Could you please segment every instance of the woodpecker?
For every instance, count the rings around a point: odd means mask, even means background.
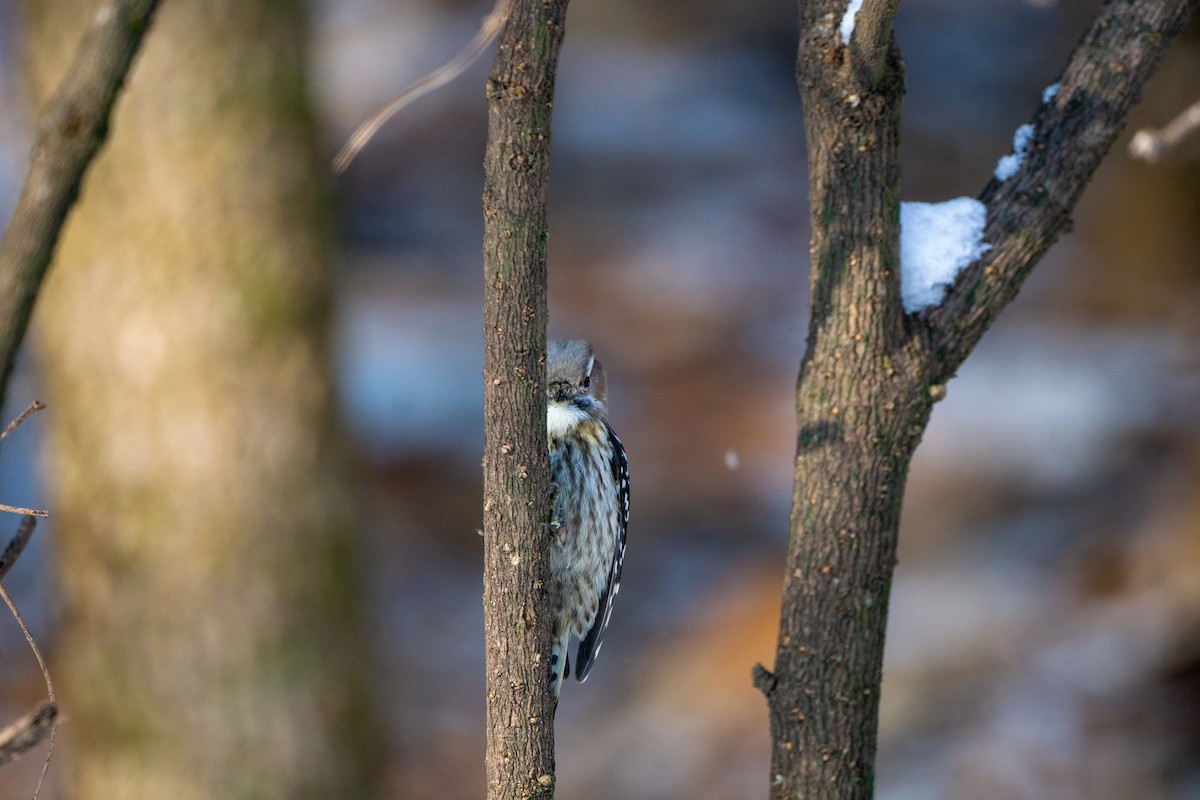
[[[607,421],[605,374],[588,341],[550,341],[547,352],[547,428],[551,475],[554,486],[549,596],[554,635],[550,664],[552,694],[558,698],[562,681],[570,672],[567,647],[572,633],[579,641],[575,662],[576,681],[585,681],[598,654],[618,590],[625,548],[629,508],[629,473],[623,445]]]

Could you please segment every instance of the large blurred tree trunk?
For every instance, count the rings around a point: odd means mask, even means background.
[[[373,730],[363,699],[364,655],[352,518],[332,425],[330,377],[325,345],[329,305],[327,227],[305,85],[306,28],[299,0],[173,0],[165,5],[114,121],[114,140],[88,180],[34,319],[52,419],[49,466],[64,617],[57,668],[67,725],[70,796],[81,798],[362,798],[370,795]],[[57,78],[84,22],[95,13],[95,0],[27,1],[34,79],[42,95]]]

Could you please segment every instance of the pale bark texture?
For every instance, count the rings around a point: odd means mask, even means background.
[[[353,508],[334,431],[326,340],[329,307],[327,218],[305,86],[306,30],[299,0],[176,0],[165,4],[113,121],[114,139],[97,163],[64,236],[33,321],[47,399],[48,465],[63,623],[54,660],[64,716],[62,763],[69,797],[174,800],[371,797],[375,728],[365,697],[366,656]],[[70,50],[95,4],[62,0],[27,4],[35,85],[50,87],[63,70],[55,55]]]
[[[903,492],[911,458],[944,386],[1056,237],[1069,226],[1071,211],[1097,165],[1115,140],[1129,110],[1166,47],[1179,32],[1198,0],[1106,3],[1062,74],[1059,92],[1033,115],[1034,140],[1017,175],[1002,183],[992,179],[980,196],[987,208],[985,239],[993,247],[961,274],[941,305],[920,315],[906,315],[900,300],[898,129],[904,82],[902,59],[891,32],[896,0],[865,0],[850,44],[844,45],[837,30],[847,6],[845,0],[802,1],[798,74],[808,135],[811,218],[811,322],[797,389],[798,431],[790,539],[775,670],[756,669],[755,681],[767,697],[772,734],[771,797],[812,800],[870,798],[873,792],[884,637]]]
[[[484,194],[485,318],[484,587],[487,699],[487,797],[491,800],[554,796],[554,703],[549,684],[551,621],[546,597],[549,560],[550,483],[546,433],[545,359],[547,314],[546,289],[546,213],[552,100],[557,59],[563,36],[567,0],[514,0],[500,39],[487,89],[489,122]]]

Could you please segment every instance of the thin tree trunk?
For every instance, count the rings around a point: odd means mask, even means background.
[[[1115,139],[1138,92],[1198,1],[1107,3],[1062,75],[1060,89],[1033,117],[1034,140],[1017,174],[1003,182],[991,180],[981,196],[988,212],[984,238],[992,248],[961,274],[942,304],[921,315],[905,315],[900,297],[898,128],[904,69],[891,32],[897,0],[864,0],[850,45],[844,47],[838,29],[846,9],[846,0],[802,1],[798,73],[809,143],[811,223],[811,322],[797,389],[798,434],[789,550],[774,674],[756,667],[755,681],[767,697],[772,735],[771,798],[870,798],[872,794],[885,631],[902,496],[911,458],[943,387],[1060,232],[1096,166]]]
[[[502,31],[488,88],[489,124],[484,193],[485,317],[484,586],[487,699],[487,797],[491,800],[554,796],[554,703],[549,684],[551,617],[546,613],[549,555],[550,482],[546,438],[545,354],[546,344],[546,205],[551,111],[557,58],[562,39],[567,0],[514,0]]]
[[[365,696],[366,653],[352,503],[334,430],[326,339],[329,317],[327,215],[306,91],[306,30],[299,0],[175,0],[165,5],[114,122],[114,139],[97,164],[65,234],[39,306],[35,328],[49,407],[49,484],[63,617],[56,675],[61,688],[69,795],[83,799],[365,798],[372,795],[375,722]],[[93,3],[40,1],[28,4],[37,84],[48,86],[60,66],[54,62]]]

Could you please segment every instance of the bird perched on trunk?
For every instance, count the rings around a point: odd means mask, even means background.
[[[586,679],[599,652],[618,589],[624,553],[629,506],[628,466],[622,443],[607,422],[605,372],[586,341],[550,341],[547,352],[547,426],[551,476],[555,489],[551,527],[554,538],[551,549],[549,599],[555,628],[550,664],[553,695],[558,696],[563,678],[571,672],[567,651],[571,633],[580,640],[575,660],[575,676],[580,683]]]

